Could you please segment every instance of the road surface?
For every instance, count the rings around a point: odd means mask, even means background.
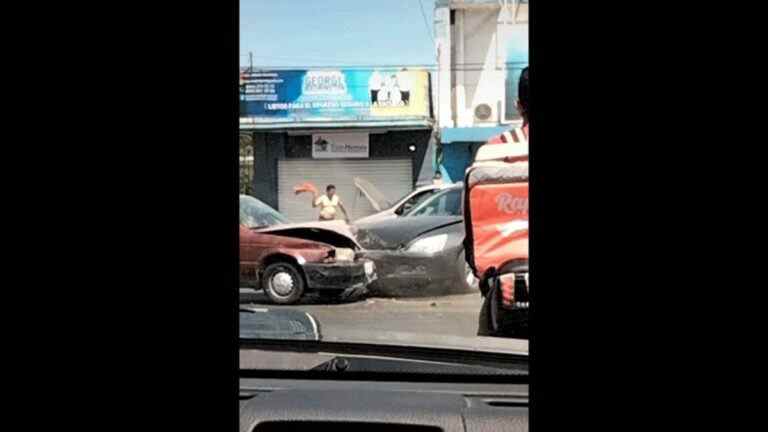
[[[351,329],[364,330],[372,332],[414,332],[426,334],[474,337],[477,333],[478,315],[482,301],[480,293],[423,298],[398,299],[390,298],[368,298],[358,301],[330,304],[314,296],[306,295],[299,304],[287,306],[273,305],[262,292],[240,289],[240,304],[244,306],[249,305],[267,306],[277,308],[293,308],[308,312],[320,322],[323,334],[332,335],[336,329],[340,331]]]

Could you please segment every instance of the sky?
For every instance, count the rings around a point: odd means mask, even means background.
[[[421,12],[419,0],[240,0],[240,64],[247,67],[249,63],[248,53],[253,52],[253,67],[357,65],[373,66],[386,65],[435,65],[435,49],[433,39],[434,0],[421,0],[427,24]]]

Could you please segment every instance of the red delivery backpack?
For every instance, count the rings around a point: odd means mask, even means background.
[[[528,270],[529,245],[528,241],[529,203],[528,150],[527,143],[486,144],[478,149],[474,162],[466,171],[464,189],[465,256],[476,277],[480,280],[480,289],[485,301],[481,310],[478,334],[496,336],[512,336],[527,332],[528,311],[529,305]]]

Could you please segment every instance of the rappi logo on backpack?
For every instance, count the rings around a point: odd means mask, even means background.
[[[500,193],[496,198],[497,207],[499,211],[518,216],[522,216],[524,214],[527,219],[529,205],[528,201],[528,197],[512,196],[511,194],[504,192],[506,193]]]
[[[500,237],[505,238],[525,236],[528,228],[528,214],[529,210],[528,195],[528,182],[516,182],[518,183],[492,184],[482,185],[471,188],[469,198],[473,235],[479,243],[495,242]]]
[[[502,237],[508,237],[515,233],[528,230],[528,210],[529,206],[528,197],[516,196],[505,192],[499,194],[496,198],[497,209],[501,213],[508,214],[515,219],[505,223],[497,225],[498,230]]]

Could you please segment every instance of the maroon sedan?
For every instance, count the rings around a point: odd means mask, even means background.
[[[350,292],[364,289],[375,277],[374,262],[358,257],[360,246],[344,222],[340,221],[315,222],[292,224],[281,214],[257,199],[246,195],[240,195],[240,273],[241,285],[262,289],[273,302],[280,304],[291,304],[297,302],[305,292],[315,292],[327,297],[340,297]]]

